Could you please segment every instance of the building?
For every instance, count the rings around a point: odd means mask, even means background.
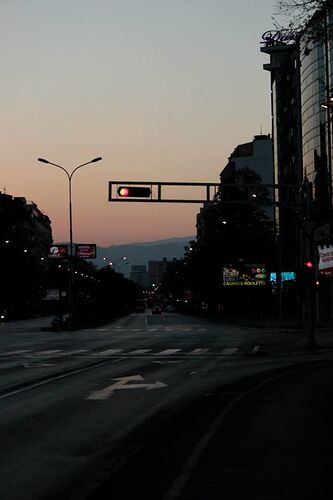
[[[130,280],[137,284],[138,285],[143,288],[147,288],[150,287],[151,283],[149,277],[149,276],[146,265],[132,265],[131,268],[130,276]]]
[[[259,177],[261,183],[272,186],[273,184],[273,156],[272,140],[270,135],[255,135],[252,141],[238,145],[231,154],[226,165],[220,173],[221,189],[229,184],[235,183],[236,173],[244,169],[248,169]],[[217,197],[215,200],[207,202],[203,206],[197,216],[197,241],[199,245],[206,242],[208,245],[211,239],[213,242],[221,224],[227,224],[228,220],[224,220],[221,210],[221,205]],[[272,221],[274,217],[273,204],[265,206],[265,214]],[[268,194],[273,199],[273,189],[268,187]],[[249,192],[249,196],[255,196],[256,193]],[[225,213],[228,209],[225,205]]]
[[[246,167],[252,170],[259,175],[263,184],[273,184],[272,141],[271,136],[262,134],[260,135],[256,135],[252,141],[237,146],[231,154],[226,165],[220,175],[221,182],[227,182],[235,171],[239,170]]]
[[[52,243],[52,232],[50,219],[40,211],[35,203],[29,202],[24,197],[15,197],[0,192],[0,254],[1,266],[0,307],[4,306],[13,308],[14,306],[18,307],[28,301],[33,302],[33,298],[40,286],[39,278],[46,269],[46,259],[49,248]]]
[[[326,17],[316,12],[309,26],[315,23],[321,30],[317,41],[310,41],[305,35],[299,36],[293,32],[279,31],[272,31],[264,33],[261,51],[270,56],[270,62],[264,65],[264,69],[271,72],[272,118],[272,130],[274,149],[274,163],[275,181],[279,186],[277,197],[277,224],[280,240],[282,269],[289,270],[299,266],[305,250],[302,241],[302,221],[306,218],[319,229],[325,224],[331,227],[323,233],[332,238],[332,131],[333,87],[332,81],[333,67],[333,48],[332,31],[327,28],[333,24],[333,13]],[[305,200],[304,183],[310,183],[311,191]]]

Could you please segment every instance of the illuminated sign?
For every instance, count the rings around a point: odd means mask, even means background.
[[[48,253],[48,257],[54,259],[58,259],[67,258],[68,256],[68,249],[67,245],[52,245],[50,248]]]
[[[236,264],[235,266],[223,267],[223,287],[245,287],[262,286],[266,285],[267,275],[265,265],[261,264]]]
[[[86,259],[92,259],[96,258],[96,244],[76,244],[75,247],[75,257]]]
[[[292,281],[296,279],[296,275],[295,272],[291,272],[281,272],[281,281]],[[270,281],[277,281],[277,273],[275,272],[271,272],[270,275]]]
[[[328,277],[333,277],[333,245],[319,245],[318,248],[319,258],[318,267],[319,273],[327,276]]]

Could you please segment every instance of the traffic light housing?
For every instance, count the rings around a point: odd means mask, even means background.
[[[299,275],[299,279],[300,285],[304,287],[309,289],[313,288],[316,284],[316,271],[314,263],[310,260],[308,260],[303,263],[303,265],[300,270]]]
[[[151,197],[151,188],[149,187],[137,186],[119,186],[117,190],[118,196],[121,198],[147,198]]]

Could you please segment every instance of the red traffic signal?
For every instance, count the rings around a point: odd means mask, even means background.
[[[149,198],[151,195],[151,188],[147,187],[135,186],[119,186],[117,190],[118,196],[121,198]]]
[[[305,261],[304,264],[304,266],[308,269],[313,269],[314,267],[314,266],[313,262],[309,261]]]

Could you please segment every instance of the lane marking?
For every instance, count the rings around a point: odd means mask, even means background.
[[[233,354],[237,352],[239,348],[237,347],[233,347],[235,348],[225,348],[220,352],[225,355],[229,355]]]
[[[134,350],[127,353],[127,354],[131,355],[138,354],[143,354],[149,352],[153,351],[151,350],[153,349],[136,349],[138,350]]]
[[[154,356],[166,356],[174,354],[180,351],[182,349],[168,349],[164,350],[154,354]]]
[[[57,350],[50,350],[42,351],[38,351],[37,354],[42,355],[48,355],[58,353],[63,351],[59,349],[55,349]]]
[[[253,347],[252,351],[253,353],[258,352],[261,346],[259,345],[257,345]]]
[[[17,355],[26,353],[31,352],[33,351],[31,350],[19,350],[15,351],[8,351],[1,353],[1,356],[6,355],[14,355],[18,354]]]
[[[104,351],[94,352],[90,353],[91,356],[106,356],[115,354],[119,353],[123,351],[123,349],[109,349]]]
[[[154,383],[128,383],[131,382],[140,382],[144,380],[141,375],[134,375],[132,376],[118,378],[114,378],[115,383],[102,389],[97,391],[93,391],[89,396],[84,399],[89,400],[105,400],[109,398],[116,390],[141,389],[149,390],[153,390],[163,388],[168,385],[158,381]]]
[[[200,355],[198,354],[203,354],[209,351],[209,348],[197,348],[185,354],[189,355],[196,354]]]

